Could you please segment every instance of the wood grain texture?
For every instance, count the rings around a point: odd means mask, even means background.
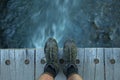
[[[25,54],[26,50],[24,49],[15,49],[15,65],[14,69],[15,67],[16,77],[15,75],[16,79],[17,80],[25,80],[25,78],[23,78],[27,75],[24,74],[24,69],[25,71],[24,66],[25,64],[24,63],[26,52]]]
[[[114,59],[113,54],[113,49],[111,48],[105,48],[105,80],[114,80],[114,64],[111,64],[110,61],[112,59]]]
[[[96,59],[100,60],[99,61],[99,63],[95,64],[95,75],[94,78],[95,76],[94,80],[104,80],[104,55],[103,51],[104,53],[103,48],[97,48],[96,51]]]
[[[46,61],[43,49],[0,49],[0,80],[34,80],[38,80],[40,76],[43,72],[44,70],[44,66],[47,64],[41,64],[41,59],[45,60]],[[83,77],[83,80],[119,80],[120,78],[120,48],[79,48],[78,50],[77,59],[81,60],[79,64],[77,64],[79,70],[79,74]],[[66,78],[63,73],[62,69],[64,66],[64,65],[59,63],[60,67],[60,69],[59,73],[56,77],[55,80],[66,80]],[[63,50],[59,48],[58,59],[61,59],[63,54]],[[10,65],[6,65],[6,60],[10,60]],[[97,59],[100,61],[96,64],[95,64],[94,60]],[[25,64],[25,60],[29,60],[29,63],[27,64]],[[112,62],[110,61],[113,60]]]
[[[118,48],[114,48],[113,51],[113,56],[115,60],[114,69],[114,80],[120,80],[120,49]]]
[[[41,74],[43,73],[45,64],[41,64],[41,59],[45,59],[44,50],[45,49],[36,49],[35,53],[36,55],[35,54],[36,58],[35,61],[36,59],[36,63],[35,66],[36,64],[35,70],[35,75],[36,73],[35,77],[35,80],[38,80]]]
[[[10,54],[9,56],[8,50],[3,49],[2,51],[1,49],[1,80],[9,80],[7,79],[11,80],[11,76],[8,74],[12,71],[10,71],[10,66],[12,65],[7,65],[5,64],[6,60],[10,60]]]
[[[24,61],[27,60],[29,60],[29,64],[24,64],[24,80],[28,79],[29,80],[34,80],[34,49],[27,49],[25,53]]]
[[[84,63],[84,73],[83,80],[94,80],[95,71],[95,67],[94,60],[96,57],[96,48],[85,48],[85,52]]]
[[[10,73],[8,74],[9,75],[11,76],[11,79],[9,79],[9,80],[16,80],[16,77],[15,77],[16,76],[16,70],[15,71],[16,61],[15,61],[15,53],[14,53],[14,49],[10,49],[8,51],[10,57],[11,64],[10,64]],[[13,76],[14,76],[14,77]],[[7,80],[8,80],[8,79]]]
[[[85,49],[83,48],[79,48],[81,49],[78,49],[77,59],[81,60],[80,61],[80,62],[81,63],[77,64],[78,68],[79,71],[78,71],[82,78],[84,74],[84,63],[85,59],[84,61],[85,53]]]
[[[1,79],[0,80],[24,80],[28,79],[30,80],[34,80],[34,56],[32,56],[33,54],[29,49],[27,54],[25,49],[18,49],[20,50],[16,49],[17,50],[10,49],[6,49],[8,50],[1,50],[1,64],[2,62],[1,67],[1,73],[2,71],[1,75]],[[31,62],[29,62],[31,63],[27,65],[26,66],[24,62],[27,57],[28,60],[29,58]],[[10,64],[8,65],[6,65],[6,60],[10,60]]]

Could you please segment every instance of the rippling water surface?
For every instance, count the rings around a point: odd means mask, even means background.
[[[16,48],[39,48],[44,47],[45,41],[50,37],[54,37],[57,41],[60,47],[62,47],[65,40],[70,39],[74,39],[77,44],[78,47],[120,47],[120,1],[118,0],[8,0],[6,6],[1,14],[0,26],[1,34],[3,36],[0,37],[1,47]]]

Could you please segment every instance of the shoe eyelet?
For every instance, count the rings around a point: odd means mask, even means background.
[[[76,64],[80,64],[80,60],[78,59],[76,59]]]
[[[59,60],[60,64],[64,64],[64,59],[61,59]]]

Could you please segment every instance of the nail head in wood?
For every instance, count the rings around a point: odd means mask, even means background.
[[[6,65],[10,65],[10,60],[6,60],[5,63]]]
[[[94,59],[94,63],[97,64],[99,63],[99,59]]]
[[[115,59],[111,59],[110,62],[111,64],[115,64]]]
[[[30,62],[27,58],[25,61],[25,64],[29,64]]]

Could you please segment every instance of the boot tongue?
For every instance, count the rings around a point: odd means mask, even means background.
[[[75,68],[78,67],[74,64],[68,64],[68,68]]]
[[[54,76],[52,77],[55,77],[57,75],[59,70],[58,71],[58,67],[54,64],[56,63],[53,64],[53,63],[49,64],[46,64],[45,69],[49,68],[50,70],[51,68],[51,71]]]
[[[54,64],[48,64],[48,67],[52,68],[54,71],[55,73],[55,68],[56,68]]]
[[[66,64],[64,68],[63,67],[63,72],[66,76],[68,78],[71,74],[75,74],[76,73],[77,74],[78,73],[78,69],[76,64]]]

